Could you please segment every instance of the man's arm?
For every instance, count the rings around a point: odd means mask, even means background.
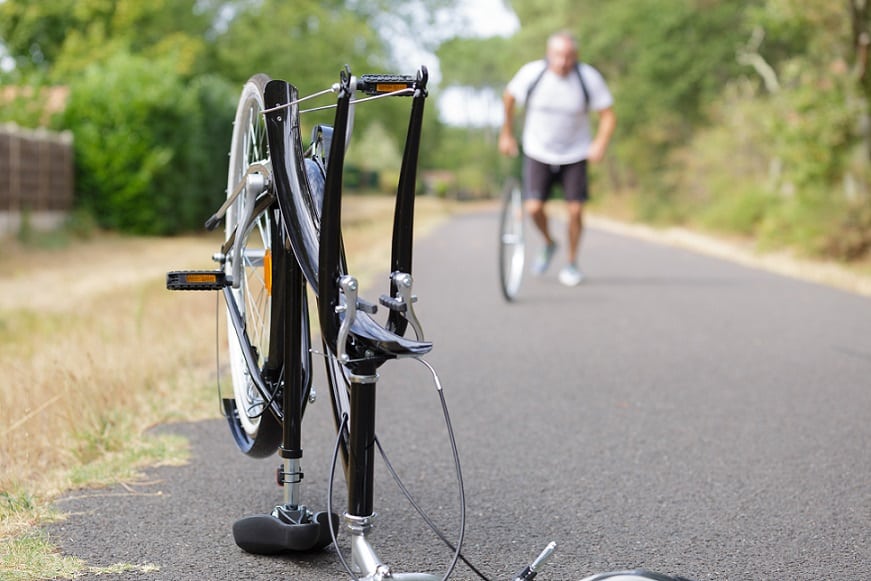
[[[513,95],[506,90],[503,95],[504,118],[502,128],[500,132],[498,144],[499,150],[501,154],[512,157],[516,157],[519,153],[517,141],[514,135],[513,131],[514,113],[516,100]]]
[[[593,163],[597,163],[603,159],[612,135],[616,127],[616,114],[611,106],[598,112],[599,117],[596,135],[589,149],[587,159]]]

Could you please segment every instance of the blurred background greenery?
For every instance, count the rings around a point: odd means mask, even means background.
[[[593,170],[595,209],[629,219],[691,226],[752,237],[764,246],[789,246],[814,255],[843,260],[867,260],[871,246],[869,79],[869,7],[866,0],[504,0],[505,7],[516,15],[520,26],[503,36],[481,37],[477,23],[465,21],[459,6],[475,0],[156,0],[148,3],[135,0],[5,0],[0,3],[0,85],[69,89],[65,107],[47,120],[41,98],[4,98],[0,120],[73,132],[75,143],[77,217],[85,215],[101,227],[132,233],[167,234],[196,230],[224,196],[226,155],[235,103],[242,83],[256,71],[289,80],[306,93],[332,84],[342,66],[349,63],[355,72],[412,72],[417,65],[408,63],[410,46],[437,63],[433,97],[461,87],[465,95],[489,98],[496,111],[503,86],[520,65],[542,55],[546,37],[558,28],[578,34],[582,59],[603,71],[615,96],[619,124],[607,161]],[[514,164],[498,156],[491,118],[471,106],[460,126],[429,106],[422,163],[422,188],[434,195],[463,198],[492,196]],[[390,187],[406,124],[403,104],[387,104],[360,116],[355,139],[366,147],[351,148],[354,184],[373,191]]]

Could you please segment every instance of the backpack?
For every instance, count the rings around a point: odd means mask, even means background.
[[[582,63],[578,62],[573,68],[580,82],[582,91],[584,96],[584,108],[583,112],[587,113],[589,109],[589,93],[581,72]],[[528,107],[530,97],[544,75],[548,69],[546,60],[545,62],[545,67],[532,82],[527,91],[525,103]]]

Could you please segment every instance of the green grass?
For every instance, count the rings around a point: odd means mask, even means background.
[[[125,563],[118,563],[104,567],[89,566],[82,559],[61,555],[57,550],[46,533],[40,530],[30,530],[26,534],[13,538],[0,540],[0,578],[6,581],[36,581],[48,579],[74,579],[84,574],[96,575],[111,574],[121,574],[131,572],[153,573],[159,571],[159,567],[152,565],[137,565]]]
[[[0,578],[10,581],[26,581],[48,579],[71,579],[88,569],[81,559],[60,555],[55,548],[45,533],[39,530],[30,530],[25,534],[15,538],[0,540]]]
[[[77,558],[61,555],[42,526],[65,519],[64,515],[51,507],[51,498],[36,497],[22,487],[14,492],[0,492],[0,579],[12,581],[24,581],[48,579],[72,579],[85,573],[93,575],[159,571],[156,566],[119,563],[106,567],[94,567]],[[110,446],[101,441],[105,435],[83,434],[82,438],[101,453],[95,453],[92,461],[74,466],[65,476],[68,488],[108,486],[120,482],[134,482],[142,477],[139,471],[140,467],[160,465],[180,465],[188,460],[189,450],[187,439],[174,435],[128,434],[123,444],[118,440]],[[121,431],[116,436],[125,436]]]
[[[188,461],[189,449],[187,440],[178,436],[166,434],[159,435],[135,433],[131,431],[126,432],[118,431],[112,438],[117,438],[113,444],[107,446],[92,433],[84,436],[88,446],[94,449],[92,461],[76,465],[69,471],[69,483],[74,487],[110,485],[117,482],[135,480],[140,477],[139,469],[144,466],[165,465],[181,465]]]

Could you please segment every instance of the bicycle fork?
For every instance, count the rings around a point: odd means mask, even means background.
[[[438,581],[441,577],[427,573],[401,573],[392,571],[390,567],[381,561],[368,539],[376,516],[373,506],[375,443],[376,386],[378,377],[375,364],[354,365],[356,373],[349,374],[351,416],[354,420],[349,427],[348,482],[348,510],[343,517],[345,528],[350,538],[352,571],[360,581],[381,581],[385,579],[400,581]]]

